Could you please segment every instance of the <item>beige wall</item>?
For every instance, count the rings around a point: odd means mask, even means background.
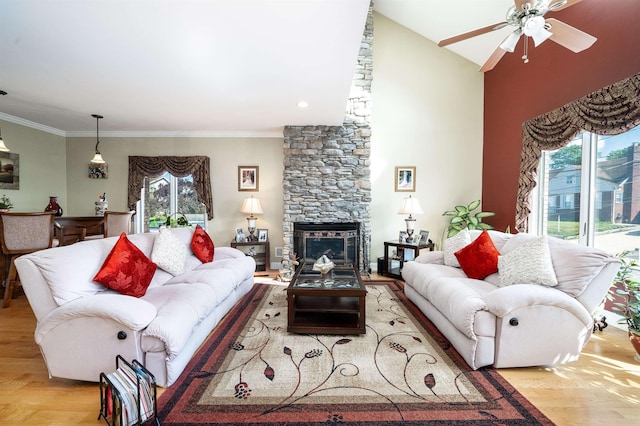
[[[67,192],[65,138],[43,131],[5,121],[0,121],[0,127],[3,139],[11,152],[19,155],[20,190],[0,189],[0,195],[5,194],[10,198],[14,206],[14,211],[20,212],[29,211],[43,211],[49,200],[49,196],[58,196],[61,201],[63,211],[66,207],[65,201]]]
[[[422,229],[431,231],[433,240],[438,241],[449,220],[441,214],[457,204],[465,204],[481,196],[482,149],[483,133],[483,74],[478,72],[479,67],[386,18],[376,13],[374,19],[373,67],[374,71],[372,91],[373,106],[372,131],[372,236],[371,261],[383,255],[383,241],[397,239],[398,232],[405,227],[404,216],[397,214],[403,199],[410,194],[418,199],[425,213],[417,216],[416,232]],[[394,170],[396,166],[416,166],[416,193],[394,192]]]
[[[283,142],[281,138],[111,138],[101,137],[100,150],[108,165],[109,179],[88,179],[87,168],[95,146],[95,138],[67,138],[67,211],[68,215],[95,215],[94,203],[102,193],[106,191],[110,210],[127,210],[128,155],[175,155],[179,156],[200,155],[210,156],[214,219],[209,222],[208,231],[216,245],[228,246],[237,228],[247,229],[246,215],[239,211],[244,198],[253,195],[260,200],[265,214],[259,216],[257,227],[269,229],[271,261],[280,261],[274,257],[275,246],[282,247],[282,204]],[[239,165],[259,165],[259,192],[239,192],[237,185],[237,169]]]

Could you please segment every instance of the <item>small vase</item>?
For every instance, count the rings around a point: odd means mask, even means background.
[[[634,358],[636,361],[640,362],[640,334],[637,334],[633,332],[629,331],[629,337],[630,341],[636,352],[636,354]]]
[[[57,201],[57,196],[50,196],[49,202],[44,211],[47,212],[54,212],[55,217],[56,216],[62,216],[63,212],[63,210]]]

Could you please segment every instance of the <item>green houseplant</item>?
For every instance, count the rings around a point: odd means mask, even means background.
[[[640,361],[640,281],[634,280],[634,267],[638,266],[637,262],[628,258],[626,252],[616,256],[621,260],[621,265],[614,279],[613,284],[609,291],[608,299],[613,300],[612,306],[612,310],[622,316],[619,322],[623,324],[627,324],[630,340],[637,354],[635,359]]]
[[[0,197],[0,210],[9,210],[14,207],[11,201],[4,193],[2,197]]]
[[[473,213],[480,207],[481,202],[480,200],[476,200],[467,205],[461,205],[455,206],[455,210],[445,211],[442,216],[451,216],[450,224],[446,230],[447,238],[452,237],[465,228],[472,230],[478,229],[483,230],[494,229],[491,225],[482,222],[482,219],[487,217],[494,216],[495,212],[483,212],[481,211]]]

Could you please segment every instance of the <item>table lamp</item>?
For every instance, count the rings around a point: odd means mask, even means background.
[[[254,216],[254,214],[264,214],[259,201],[252,196],[249,198],[245,198],[245,199],[240,210],[243,213],[248,213],[251,215],[247,219],[248,225],[248,229],[250,234],[248,238],[249,241],[257,241],[257,237],[254,234],[256,227],[257,217]]]
[[[407,233],[407,237],[406,242],[410,243],[413,242],[413,236],[415,228],[416,219],[411,215],[416,214],[423,214],[423,211],[420,205],[418,200],[410,196],[403,200],[403,204],[397,214],[406,214],[410,215],[405,219]]]

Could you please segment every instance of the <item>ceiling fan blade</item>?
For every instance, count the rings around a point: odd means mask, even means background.
[[[438,43],[438,47],[442,47],[480,35],[496,30],[500,29],[506,26],[508,24],[505,22],[502,22],[495,24],[481,28],[449,38],[443,40]]]
[[[581,2],[583,0],[567,0],[566,4],[561,6],[555,7],[552,6],[556,3],[560,3],[562,1],[560,0],[551,0],[549,3],[550,8],[549,9],[553,11],[556,11],[564,9],[574,5],[577,3]]]
[[[499,47],[498,47],[487,60],[484,64],[480,69],[479,71],[484,73],[485,72],[489,71],[495,67],[495,66],[501,59],[506,52],[506,51]]]
[[[552,18],[550,18],[545,21],[552,26],[549,31],[553,32],[550,39],[568,49],[576,53],[591,47],[597,38],[590,35],[580,30],[565,23]]]

